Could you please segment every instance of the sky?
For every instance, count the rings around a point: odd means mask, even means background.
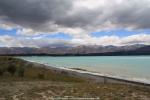
[[[0,0],[0,47],[39,47],[55,45],[73,46],[86,45],[113,45],[120,46],[124,45],[143,44],[150,44],[150,0]]]

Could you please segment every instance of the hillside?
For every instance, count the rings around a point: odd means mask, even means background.
[[[45,68],[45,66],[41,65],[28,62],[25,61],[17,58],[7,57],[0,57],[0,80],[1,82],[6,81],[24,81],[33,80],[31,81],[42,80],[56,81],[73,82],[81,82],[85,80],[76,77],[72,77],[68,75],[67,74],[62,72],[63,73],[58,72]]]

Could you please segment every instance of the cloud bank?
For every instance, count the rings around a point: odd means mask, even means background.
[[[18,38],[11,36],[6,35],[4,36],[0,36],[0,44],[2,47],[4,43],[6,47],[34,47],[51,46],[71,46],[88,45],[104,45],[102,46],[111,45],[120,46],[127,45],[138,44],[136,43],[143,44],[149,44],[150,42],[150,35],[144,34],[139,34],[137,35],[133,35],[125,37],[111,36],[95,37],[90,37],[85,39],[81,39],[77,38],[79,39],[74,38],[70,40],[58,39],[53,39],[40,37],[36,37],[32,38],[26,37],[27,38],[22,37],[18,37]]]
[[[30,36],[41,34],[56,34],[62,32],[73,37],[74,38],[68,41],[72,43],[87,44],[117,44],[138,43],[149,42],[149,35],[143,34],[136,35],[134,36],[130,36],[122,38],[117,36],[91,37],[91,32],[95,32],[105,30],[110,31],[114,29],[124,29],[133,30],[150,29],[150,0],[0,0],[0,27],[5,29],[18,28],[17,34],[22,35],[28,36],[31,38]],[[33,43],[28,43],[37,45],[37,43],[42,44],[31,39]],[[18,36],[16,40],[20,45],[25,44],[18,40]],[[15,36],[10,38],[16,38]],[[23,40],[26,41],[25,37]],[[141,37],[143,38],[138,38]],[[65,41],[67,40],[62,40]]]

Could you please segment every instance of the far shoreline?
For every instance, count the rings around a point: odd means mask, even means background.
[[[42,53],[37,53],[39,54],[35,53],[23,54],[24,53],[20,54],[0,54],[0,56],[48,56],[57,57],[61,57],[76,56],[150,56],[150,52],[137,52],[132,51],[128,52],[111,52],[97,53],[66,53],[62,54],[64,53],[60,54],[54,54],[56,53],[52,54]]]

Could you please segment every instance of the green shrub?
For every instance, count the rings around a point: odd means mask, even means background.
[[[3,74],[3,70],[1,68],[0,70],[0,76],[4,75]]]
[[[38,79],[45,79],[45,77],[43,73],[39,73],[38,75]]]
[[[19,78],[20,77],[24,77],[25,69],[21,67],[20,69],[19,67],[18,73]]]
[[[0,76],[4,76],[3,75],[6,69],[6,67],[0,66]]]
[[[13,65],[9,65],[7,69],[8,72],[13,76],[14,75],[16,71],[16,67]]]

